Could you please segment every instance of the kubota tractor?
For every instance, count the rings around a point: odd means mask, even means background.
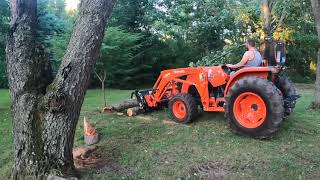
[[[238,69],[236,72],[230,75],[233,70],[224,65],[208,67],[184,68],[168,70],[162,71],[153,88],[149,90],[136,90],[135,95],[141,106],[147,110],[156,109],[162,107],[168,107],[174,121],[181,123],[190,123],[198,114],[199,108],[207,112],[224,112],[232,130],[240,134],[247,135],[258,138],[268,138],[278,131],[283,121],[292,111],[299,97],[293,83],[287,78],[282,75],[285,59],[283,53],[278,53],[275,57],[277,63],[273,66],[254,67]]]

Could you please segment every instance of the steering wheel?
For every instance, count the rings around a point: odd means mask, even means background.
[[[227,74],[230,74],[233,70],[226,65],[223,65],[221,66],[223,71]]]
[[[236,68],[229,68],[228,66],[224,65],[222,65],[222,68],[224,72],[230,75],[231,72],[240,70],[244,68],[244,66]]]

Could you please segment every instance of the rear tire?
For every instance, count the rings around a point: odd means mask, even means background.
[[[175,122],[180,123],[186,124],[192,122],[192,121],[197,114],[198,112],[198,107],[196,101],[192,95],[186,93],[182,93],[174,96],[169,102],[169,108],[170,114]]]
[[[279,129],[283,121],[284,113],[284,103],[283,98],[280,91],[273,83],[261,78],[253,77],[246,77],[238,81],[230,88],[228,93],[226,97],[226,103],[225,108],[226,112],[226,116],[231,128],[236,133],[249,136],[260,139],[269,138],[273,136]]]
[[[284,99],[285,99],[291,96],[295,96],[298,95],[297,90],[295,87],[294,83],[288,78],[286,77],[279,77],[278,81],[277,81],[276,85],[280,90],[282,92]],[[285,115],[286,117],[290,115],[293,111],[295,107],[296,103],[296,100],[292,101],[289,104],[285,103],[284,105],[285,111]]]

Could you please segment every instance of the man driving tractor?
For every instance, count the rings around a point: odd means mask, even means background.
[[[152,89],[142,90],[137,90],[132,93],[136,98],[139,103],[140,107],[147,111],[167,107],[173,120],[178,123],[190,123],[197,117],[200,109],[206,112],[224,112],[231,129],[235,132],[240,134],[262,139],[271,137],[279,130],[284,119],[292,113],[295,107],[296,101],[299,97],[293,83],[288,78],[283,75],[285,60],[285,48],[283,43],[278,42],[276,47],[274,42],[268,39],[266,49],[272,58],[267,59],[269,65],[263,64],[261,55],[255,47],[255,42],[252,40],[246,40],[246,46],[248,50],[243,56],[242,60],[238,64],[218,65],[214,66],[186,68],[170,69],[162,71]],[[239,70],[236,69],[246,67]]]
[[[232,69],[236,69],[242,67],[257,67],[261,66],[262,62],[262,57],[258,50],[256,49],[255,45],[255,41],[251,39],[248,39],[246,42],[246,47],[248,50],[243,56],[242,60],[238,63],[234,65],[230,64],[227,64],[228,67]]]

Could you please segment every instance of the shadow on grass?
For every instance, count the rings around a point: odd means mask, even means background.
[[[224,113],[214,112],[199,112],[199,113],[195,119],[194,119],[193,123],[196,123],[210,121],[227,122],[225,116],[224,118]]]

